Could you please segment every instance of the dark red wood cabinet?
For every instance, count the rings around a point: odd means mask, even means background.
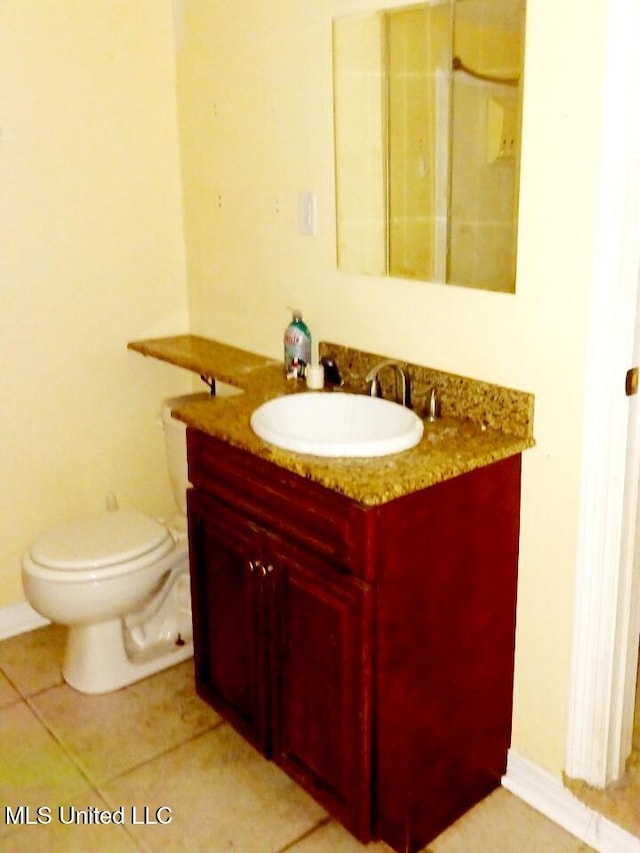
[[[400,852],[419,849],[500,783],[510,743],[521,461],[519,455],[377,507],[366,507],[219,440],[189,428],[188,451],[191,488],[188,497],[196,682],[198,693],[265,755],[272,758],[362,842],[379,837]]]

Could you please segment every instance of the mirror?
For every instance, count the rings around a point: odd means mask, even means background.
[[[338,267],[345,271],[442,282],[503,292],[515,292],[515,281],[525,0],[433,0],[428,3],[335,19],[333,26],[334,66],[334,109]]]

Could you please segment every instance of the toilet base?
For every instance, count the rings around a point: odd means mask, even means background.
[[[122,619],[115,619],[95,625],[70,626],[68,633],[67,643],[62,673],[65,681],[72,687],[82,693],[95,694],[111,692],[128,685],[190,658],[193,654],[193,641],[169,640],[157,643],[153,649],[153,653],[142,656],[137,660],[129,656],[125,648]]]
[[[98,623],[69,626],[65,656],[62,672],[65,681],[76,690],[90,694],[111,692],[188,659],[193,656],[193,635],[191,615],[187,551],[184,545],[177,550],[177,561],[173,558],[174,565],[160,588],[141,610],[123,618],[118,617]]]

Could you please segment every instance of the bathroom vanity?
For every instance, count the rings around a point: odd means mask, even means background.
[[[247,413],[262,399],[277,392],[281,366],[265,365],[242,375],[247,393],[229,400],[200,402],[175,413],[186,422],[190,480],[193,486],[188,495],[196,681],[198,693],[267,757],[275,761],[360,840],[382,839],[397,851],[418,850],[501,782],[510,742],[519,525],[521,451],[533,443],[530,436],[499,435],[486,425],[446,422],[426,429],[421,445],[403,454],[368,460],[322,460],[274,450],[251,434]],[[472,464],[464,453],[462,442],[484,446],[483,464]],[[130,347],[180,364],[175,354],[170,359],[142,343]],[[219,379],[240,382],[231,368]],[[455,474],[443,475],[445,455]]]

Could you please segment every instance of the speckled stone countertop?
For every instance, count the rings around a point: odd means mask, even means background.
[[[253,433],[249,423],[252,412],[265,401],[280,395],[306,391],[304,383],[286,379],[281,362],[197,336],[183,336],[130,342],[129,349],[240,388],[244,393],[229,397],[198,397],[173,411],[174,416],[188,425],[344,495],[364,505],[378,505],[519,453],[533,445],[533,395],[416,365],[409,364],[414,390],[414,408],[420,416],[431,388],[436,386],[440,398],[442,415],[435,423],[424,422],[424,436],[417,446],[401,453],[369,459],[337,458],[328,459],[281,450],[266,443]],[[322,341],[319,354],[334,356],[344,378],[346,390],[364,391],[363,379],[370,368],[385,357]]]

